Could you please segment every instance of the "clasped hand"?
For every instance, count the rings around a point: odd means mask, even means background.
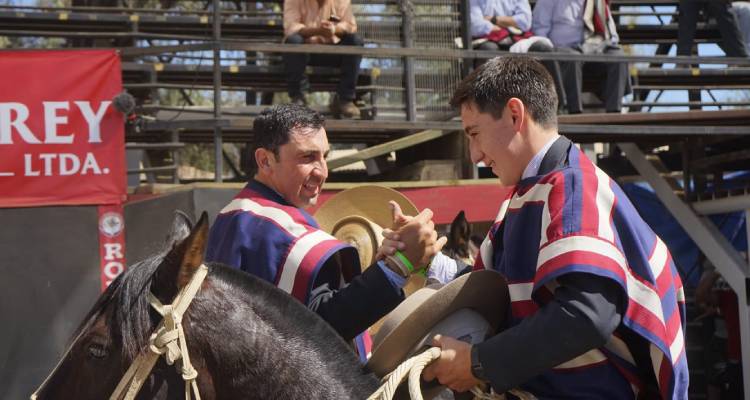
[[[332,39],[335,34],[336,27],[335,23],[334,23],[330,21],[322,21],[320,25],[320,30],[319,35],[324,37],[327,39]]]
[[[447,242],[447,237],[438,237],[432,220],[433,212],[429,209],[425,209],[416,216],[405,216],[397,202],[390,201],[389,205],[392,211],[393,219],[391,228],[382,230],[384,239],[376,255],[379,260],[394,255],[397,250],[402,252],[407,259],[414,265],[416,271],[428,265],[434,255],[438,253]]]

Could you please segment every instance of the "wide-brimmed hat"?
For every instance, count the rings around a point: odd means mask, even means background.
[[[462,275],[445,285],[432,285],[420,289],[404,300],[399,306],[386,316],[373,340],[373,352],[366,366],[378,376],[382,377],[393,371],[398,365],[419,350],[427,335],[440,334],[452,336],[452,332],[438,332],[432,329],[439,323],[462,309],[473,310],[489,324],[489,334],[494,334],[505,317],[509,299],[507,283],[501,274],[491,270],[481,270]]]
[[[328,199],[313,215],[322,229],[342,241],[349,243],[358,250],[362,267],[365,268],[374,262],[377,249],[382,240],[382,230],[391,226],[392,222],[392,212],[387,203],[392,200],[398,203],[405,215],[418,215],[418,208],[405,196],[396,190],[380,186],[370,185],[364,185],[342,191]]]

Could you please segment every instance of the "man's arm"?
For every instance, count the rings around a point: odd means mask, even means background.
[[[513,11],[513,15],[509,16],[510,21],[505,21],[506,24],[513,24],[511,25],[503,25],[501,19],[497,18],[499,26],[513,26],[525,32],[531,30],[532,14],[531,8],[527,0],[515,0]]]
[[[309,306],[334,327],[344,339],[353,338],[394,308],[404,298],[401,290],[410,272],[402,272],[407,267],[398,267],[389,257],[396,249],[384,252],[382,244],[378,251],[381,259],[352,280],[348,285],[340,290],[319,294],[317,299],[311,299]],[[402,242],[388,242],[397,243],[403,255],[414,267],[413,273],[428,265],[433,256],[440,251],[447,241],[446,237],[438,238],[432,220],[433,212],[427,208],[414,217],[404,216],[398,204],[392,201],[393,223],[392,228],[398,228],[396,238]],[[329,258],[316,279],[316,287],[326,282],[338,279],[342,259],[337,256]]]
[[[335,34],[340,37],[347,33],[356,33],[357,29],[357,25],[352,9],[351,2],[345,2],[347,3],[340,7],[339,8],[337,15],[341,20],[335,24]]]
[[[305,25],[302,18],[301,9],[303,6],[302,0],[284,0],[283,13],[284,32],[285,38],[294,34],[298,34],[306,38],[317,36],[322,36],[329,38],[333,36],[333,32],[330,28],[318,27],[309,27]]]
[[[560,285],[555,291],[552,301],[517,325],[477,345],[479,360],[489,382],[496,391],[501,393],[518,386],[537,375],[590,350],[603,346],[620,323],[625,305],[624,293],[619,284],[608,278],[582,273],[571,273],[558,278]],[[444,340],[440,343],[446,355],[425,370],[425,379],[436,377],[443,383],[460,390],[465,390],[469,387],[468,383],[477,381],[465,363],[470,357],[471,345],[453,340]],[[456,364],[463,366],[460,370],[455,369]]]
[[[313,310],[331,325],[345,340],[349,340],[365,330],[383,316],[395,308],[403,299],[403,292],[400,287],[395,286],[381,266],[376,263],[357,276],[346,286],[341,289],[333,291],[320,295],[319,299],[310,299],[315,303]],[[328,263],[336,263],[335,257],[331,257],[323,269],[329,267]],[[327,269],[334,271],[339,270],[335,267]]]
[[[283,7],[283,14],[284,34],[286,38],[298,32],[306,26],[302,22],[302,18],[300,10],[302,4],[300,0],[285,0]]]
[[[624,309],[624,293],[619,284],[608,278],[582,273],[571,273],[557,279],[561,285],[555,292],[553,300],[543,307],[539,311],[516,326],[505,331],[478,345],[479,359],[493,388],[499,392],[504,392],[517,386],[537,375],[586,352],[604,345],[620,323]],[[528,351],[531,347],[535,351]]]
[[[482,37],[488,34],[493,30],[499,29],[495,25],[485,18],[482,8],[483,2],[480,0],[470,0],[470,33],[473,38]]]

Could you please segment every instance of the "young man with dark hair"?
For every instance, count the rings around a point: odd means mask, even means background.
[[[254,121],[254,157],[258,170],[246,186],[218,215],[210,231],[206,260],[221,262],[262,278],[289,293],[322,317],[345,339],[352,339],[396,306],[403,298],[402,288],[406,280],[402,269],[390,260],[380,261],[361,273],[357,252],[353,247],[320,230],[316,220],[303,209],[315,205],[328,173],[325,157],[329,151],[323,116],[301,105],[285,104],[266,109]],[[438,239],[431,220],[432,212],[427,209],[402,224],[399,234],[405,246],[401,251],[414,266],[425,266],[446,242],[444,238]]]
[[[486,268],[501,272],[508,281],[511,306],[504,331],[475,346],[447,337],[436,336],[433,344],[442,348],[441,358],[426,369],[424,375],[461,392],[485,380],[499,393],[518,387],[540,398],[592,399],[687,398],[688,376],[684,337],[684,298],[681,281],[666,247],[644,222],[617,184],[593,164],[570,140],[558,134],[556,116],[557,102],[552,79],[541,64],[524,56],[507,56],[490,60],[460,83],[450,104],[459,108],[472,160],[490,166],[503,186],[514,187],[507,198],[501,200],[499,216],[482,245],[475,269]]]

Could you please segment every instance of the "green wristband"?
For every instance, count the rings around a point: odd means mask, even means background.
[[[414,272],[414,267],[412,263],[410,261],[402,252],[397,250],[395,254],[402,262],[406,267],[408,270],[410,274]]]
[[[401,262],[405,265],[408,270],[410,274],[414,273],[415,269],[413,265],[410,261],[402,252],[397,250],[395,254]],[[416,273],[426,276],[426,268],[419,269]]]

